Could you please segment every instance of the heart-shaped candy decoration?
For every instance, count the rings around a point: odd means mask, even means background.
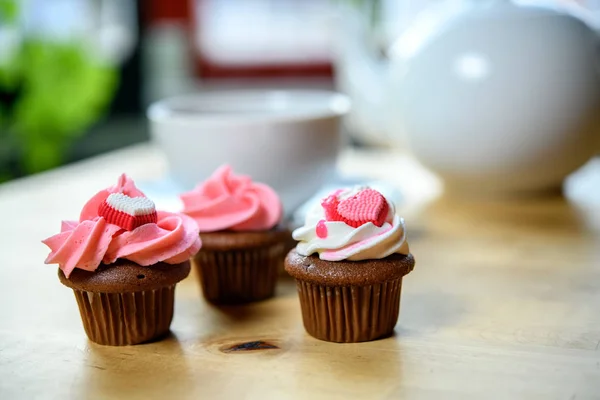
[[[389,211],[389,206],[384,196],[375,190],[369,188],[361,191],[352,197],[341,201],[338,198],[335,194],[329,196],[321,203],[325,211],[327,221],[340,221],[344,222],[348,225],[356,228],[366,223],[371,222],[380,228],[383,224]]]
[[[157,222],[157,215],[154,203],[149,199],[145,197],[130,197],[122,193],[113,193],[108,196],[106,200],[99,205],[98,214],[106,219],[110,223],[129,231],[133,230],[138,227],[145,224]]]

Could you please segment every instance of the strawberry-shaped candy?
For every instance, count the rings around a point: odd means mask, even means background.
[[[323,200],[321,204],[325,211],[326,221],[342,221],[348,225],[356,228],[366,223],[371,222],[380,228],[385,221],[389,210],[389,206],[386,199],[382,194],[375,190],[368,188],[362,190],[355,195],[349,198],[340,201],[335,193]]]
[[[325,216],[327,221],[341,221],[341,220],[337,211],[337,208],[339,204],[339,200],[337,196],[337,192],[330,195],[326,198],[322,200],[321,205],[325,212]]]
[[[157,215],[154,203],[149,199],[145,197],[130,197],[122,193],[112,193],[107,197],[105,201],[101,203],[98,210],[98,214],[106,219],[110,223],[129,231],[133,230],[138,227],[145,224],[157,222]]]

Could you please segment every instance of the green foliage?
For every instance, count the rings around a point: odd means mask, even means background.
[[[7,23],[12,23],[17,20],[19,9],[17,0],[0,0],[0,21]]]
[[[20,54],[16,54],[15,56],[10,58],[11,59],[3,60],[0,64],[0,92],[5,91],[15,91],[18,84],[21,76],[21,59]]]
[[[20,58],[17,53],[12,57],[0,59],[0,93],[3,90],[14,89],[19,75],[19,70]],[[17,25],[16,27],[18,12],[18,4],[16,0],[0,0],[0,26],[4,25],[7,29],[13,29],[16,33]]]
[[[25,62],[22,69],[24,79],[20,97],[14,108],[14,120],[13,129],[21,135],[21,141],[25,144],[22,156],[26,172],[35,172],[55,166],[59,164],[67,144],[82,133],[99,115],[113,92],[116,81],[115,73],[111,69],[91,63],[82,48],[63,44],[52,44],[37,42],[30,42],[24,48]]]
[[[14,57],[0,64],[0,95],[12,99],[8,103],[0,98],[0,182],[10,176],[38,172],[61,164],[71,143],[99,118],[114,94],[117,83],[117,75],[114,68],[99,64],[84,47],[81,43],[63,43],[24,38]],[[5,16],[15,16],[10,0],[0,0],[0,24]]]

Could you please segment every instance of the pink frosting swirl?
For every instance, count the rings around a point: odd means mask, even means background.
[[[104,257],[104,263],[111,263],[120,258],[125,258],[141,265],[150,265],[161,261],[171,264],[176,264],[187,260],[198,252],[201,245],[198,228],[192,219],[184,215],[159,211],[157,224],[145,224],[131,231],[127,231],[113,239],[108,248]]]
[[[224,165],[218,169],[204,182],[191,191],[180,195],[184,207],[183,212],[195,220],[201,232],[211,232],[223,230],[246,231],[268,230],[276,226],[280,221],[282,214],[282,205],[280,199],[273,189],[264,184],[252,182],[250,177],[242,175],[234,175],[230,166]]]
[[[135,186],[133,181],[123,174],[116,185],[99,192],[86,203],[80,215],[80,221],[62,221],[61,232],[43,241],[51,250],[45,264],[59,264],[67,279],[75,268],[93,271],[97,269],[101,261],[107,264],[115,262],[119,258],[127,259],[144,266],[153,265],[160,261],[172,264],[183,262],[195,254],[201,247],[198,228],[194,220],[183,214],[159,212],[157,224],[145,224],[131,231],[125,231],[118,226],[109,223],[102,217],[98,215],[98,206],[112,193],[122,193],[132,197],[145,196]]]
[[[86,220],[79,223],[75,221],[63,221],[61,228],[61,233],[55,235],[43,241],[51,250],[51,252],[45,261],[46,264],[59,264],[67,279],[75,268],[91,271],[96,270],[103,258],[114,235],[122,229],[118,226],[109,224],[102,218],[100,217],[93,220]]]

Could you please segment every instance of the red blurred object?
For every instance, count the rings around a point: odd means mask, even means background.
[[[206,58],[198,56],[196,66],[196,74],[201,77],[206,78],[259,78],[282,77],[331,77],[333,72],[331,63],[322,63],[295,65],[267,65],[269,64],[250,66],[227,66],[212,62]]]
[[[226,62],[210,55],[216,48],[208,49],[203,45],[203,39],[209,34],[207,25],[214,26],[216,24],[203,24],[198,22],[209,18],[224,18],[216,13],[206,14],[207,9],[215,10],[217,7],[221,11],[227,7],[229,12],[235,13],[235,1],[221,2],[217,0],[149,0],[148,21],[150,25],[163,22],[181,22],[188,29],[190,41],[190,50],[194,53],[193,58],[195,62],[195,73],[198,77],[207,79],[214,78],[260,78],[293,77],[332,77],[333,70],[331,61],[322,57],[313,60],[308,53],[303,60],[302,50],[297,50],[297,61],[274,62],[267,57],[263,60]],[[249,0],[241,0],[236,4],[247,6]],[[300,6],[305,0],[295,0]],[[294,0],[286,0],[289,4],[294,4]],[[283,4],[283,0],[271,0],[271,2],[276,1]],[[317,4],[320,0],[311,0]],[[270,0],[262,0],[268,4]],[[254,0],[255,4],[261,0]],[[228,56],[232,54],[229,50]]]
[[[145,16],[148,23],[149,24],[168,21],[177,21],[186,22],[191,20],[192,12],[191,14],[192,2],[189,0],[145,0],[145,4],[147,4]]]

